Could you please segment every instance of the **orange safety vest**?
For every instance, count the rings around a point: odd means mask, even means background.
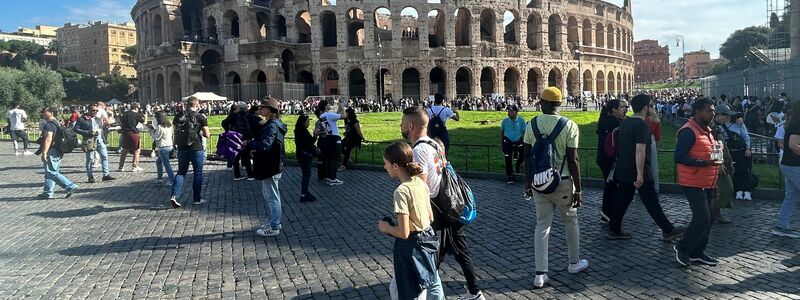
[[[680,186],[692,187],[706,189],[715,187],[718,175],[719,166],[714,165],[699,167],[694,167],[681,164],[677,164],[677,168],[678,182]],[[695,136],[695,142],[688,153],[690,157],[697,160],[709,160],[712,152],[712,147],[716,142],[711,133],[711,128],[699,124],[694,119],[690,119],[678,132],[685,129],[692,130]]]

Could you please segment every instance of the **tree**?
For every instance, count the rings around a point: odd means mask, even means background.
[[[54,39],[48,44],[47,49],[50,53],[51,52],[58,54],[62,54],[64,50],[66,47],[62,42],[56,39]]]
[[[43,63],[43,56],[46,51],[44,47],[32,42],[12,40],[13,41],[0,41],[0,51],[7,51],[17,54],[11,67],[21,67],[24,61],[29,60],[35,61],[39,63]]]
[[[20,69],[12,68],[0,67],[0,104],[4,107],[8,107],[13,103],[19,103],[23,109],[29,112],[39,112],[45,105],[59,107],[62,99],[65,95],[61,76],[56,72],[47,67],[31,61],[24,61]],[[31,113],[32,116],[37,116],[37,113]]]
[[[122,50],[122,59],[124,60],[131,65],[135,67],[136,65],[136,59],[137,55],[136,50],[136,46],[128,46]]]
[[[769,40],[770,29],[762,26],[753,26],[736,31],[728,37],[728,39],[720,46],[720,55],[729,60],[731,69],[737,70],[746,68],[750,66],[748,59],[749,47],[767,47]]]

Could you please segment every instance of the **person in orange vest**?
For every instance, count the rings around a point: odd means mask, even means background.
[[[678,172],[678,183],[683,190],[692,212],[692,218],[682,238],[674,247],[676,259],[681,265],[686,266],[693,264],[715,266],[719,263],[717,259],[706,254],[705,250],[708,243],[711,223],[711,215],[709,204],[713,197],[715,191],[719,168],[723,162],[722,155],[722,145],[714,139],[710,125],[715,116],[715,107],[713,102],[706,98],[699,98],[692,104],[692,116],[684,126],[679,129],[674,156]]]

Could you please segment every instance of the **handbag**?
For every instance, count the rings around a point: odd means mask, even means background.
[[[97,139],[96,137],[92,137],[90,138],[86,138],[82,141],[81,146],[82,150],[85,152],[91,152],[96,150],[97,146]]]

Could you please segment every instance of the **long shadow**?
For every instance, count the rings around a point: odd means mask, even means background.
[[[31,213],[30,216],[38,216],[48,218],[65,218],[82,217],[100,214],[100,213],[104,213],[120,211],[132,209],[166,210],[166,207],[158,207],[143,205],[119,207],[106,207],[102,205],[98,205],[93,207],[61,211],[50,211]]]
[[[253,238],[252,231],[234,231],[208,234],[174,237],[162,237],[156,236],[119,240],[99,245],[84,245],[69,248],[57,251],[59,254],[69,256],[89,256],[99,254],[128,252],[146,250],[181,249],[192,244],[204,243],[225,240],[230,240],[246,238]]]
[[[361,287],[346,287],[339,290],[331,291],[326,291],[314,292],[300,295],[290,298],[293,300],[325,298],[323,299],[334,298],[338,298],[343,297],[343,299],[377,299],[390,299],[389,288],[389,282],[385,283],[375,284]]]
[[[0,189],[9,188],[23,188],[42,187],[44,183],[38,182],[36,183],[18,183],[0,184]]]
[[[42,166],[20,166],[16,167],[4,167],[0,168],[0,172],[8,171],[12,171],[31,170],[39,170],[43,168]]]
[[[733,284],[715,284],[709,287],[708,290],[719,291],[741,290],[770,292],[779,293],[786,293],[792,295],[800,295],[800,253],[791,258],[785,260],[781,263],[790,268],[794,268],[794,270],[759,274]]]

